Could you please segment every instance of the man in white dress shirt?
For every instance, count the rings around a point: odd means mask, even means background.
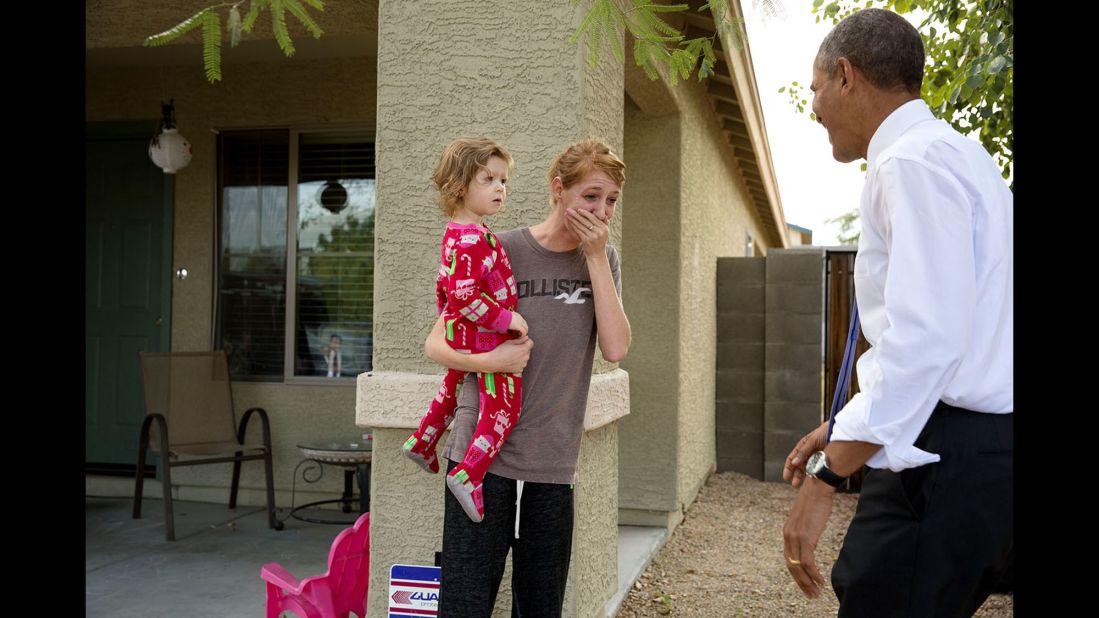
[[[840,616],[970,616],[981,605],[1012,558],[1013,542],[1013,239],[1013,198],[996,164],[980,144],[935,118],[920,96],[925,54],[918,31],[895,12],[866,8],[846,18],[822,41],[813,69],[814,114],[827,131],[835,159],[845,163],[865,158],[869,165],[860,204],[861,234],[855,266],[855,290],[864,335],[872,347],[857,360],[860,391],[837,415],[830,440],[826,423],[800,440],[786,460],[783,477],[800,490],[784,526],[784,549],[787,568],[806,596],[817,597],[824,583],[815,562],[815,548],[830,515],[835,487],[865,464],[868,468],[856,511],[832,574],[832,586],[840,602]]]

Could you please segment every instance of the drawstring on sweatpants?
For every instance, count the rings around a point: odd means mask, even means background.
[[[524,480],[517,480],[517,489],[516,510],[515,521],[514,538],[520,538],[519,534],[520,526],[520,516],[521,500],[524,484]]]

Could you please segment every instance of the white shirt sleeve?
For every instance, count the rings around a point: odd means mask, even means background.
[[[882,296],[884,301],[885,327],[858,363],[860,390],[836,417],[832,440],[869,442],[884,445],[868,462],[869,466],[897,471],[940,460],[938,456],[913,445],[959,366],[972,335],[976,298],[973,205],[963,186],[946,170],[924,160],[895,157],[884,160],[876,169],[863,225],[875,225],[889,257]]]

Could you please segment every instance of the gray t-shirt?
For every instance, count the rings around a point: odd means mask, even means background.
[[[538,243],[527,228],[498,233],[497,237],[509,255],[518,288],[518,312],[526,319],[534,346],[528,363],[522,375],[521,416],[488,472],[515,480],[564,484],[577,482],[578,460],[596,342],[595,310],[591,283],[582,249],[560,252],[549,251]],[[477,374],[469,373],[460,393],[455,418],[442,455],[450,461],[461,461],[469,444],[478,415]],[[608,244],[607,253],[617,294],[621,296],[619,255],[616,249]]]

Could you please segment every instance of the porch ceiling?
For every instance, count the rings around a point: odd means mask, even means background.
[[[160,47],[102,47],[86,49],[86,68],[106,68],[195,65],[201,69],[202,52],[200,44],[173,44]],[[348,57],[376,57],[378,46],[377,31],[368,31],[355,35],[324,35],[319,40],[308,36],[294,38],[295,55],[293,59],[308,60]],[[273,62],[287,59],[272,38],[254,41],[243,41],[234,49],[225,44],[222,48],[222,64],[237,64]]]

